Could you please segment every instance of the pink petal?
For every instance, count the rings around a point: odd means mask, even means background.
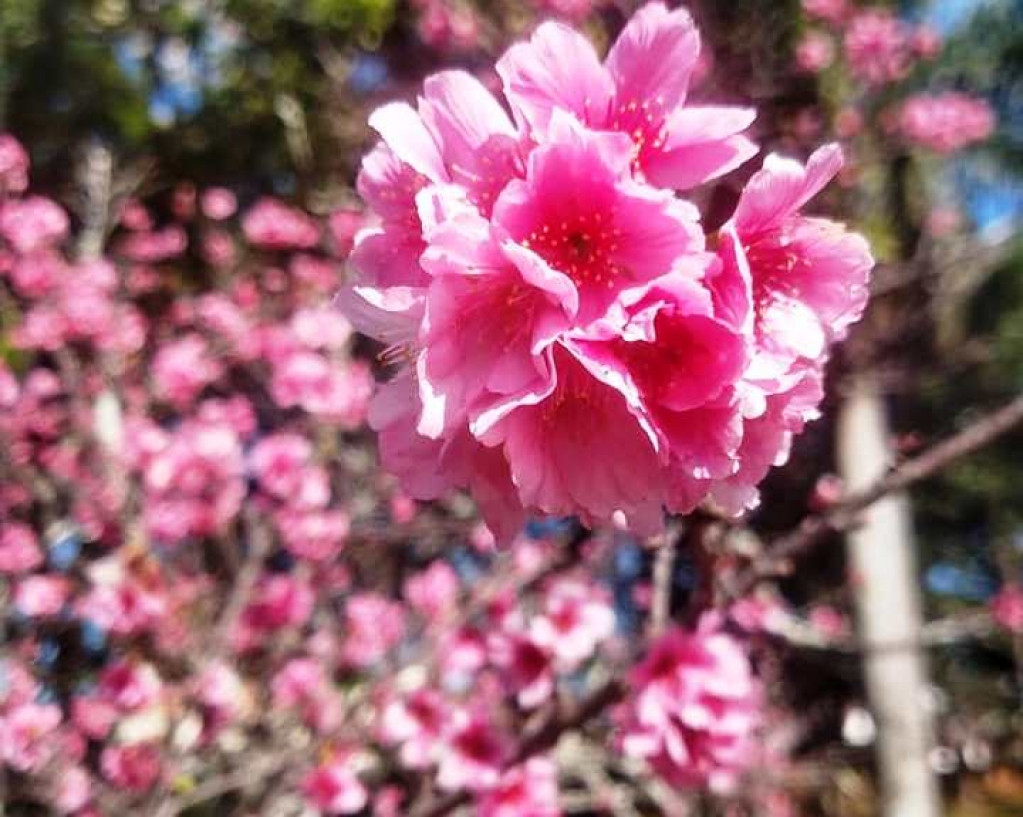
[[[600,123],[607,114],[614,89],[611,79],[599,61],[589,41],[579,33],[561,23],[550,22],[540,25],[528,42],[512,46],[497,63],[497,70],[503,81],[505,93],[518,116],[539,133],[546,133],[554,110],[560,108],[573,114],[585,123]]]
[[[396,102],[387,104],[375,110],[369,118],[369,126],[376,130],[399,159],[432,182],[443,182],[449,179],[437,144],[417,112],[407,104]]]
[[[608,54],[605,64],[616,84],[616,101],[619,109],[632,101],[658,100],[660,105],[669,110],[685,99],[690,76],[699,55],[700,47],[699,34],[688,12],[683,9],[669,11],[662,3],[649,3],[634,14]]]

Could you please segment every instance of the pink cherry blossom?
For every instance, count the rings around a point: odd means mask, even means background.
[[[307,800],[322,813],[328,815],[341,815],[360,813],[369,801],[369,795],[353,770],[350,756],[344,752],[339,752],[308,774],[302,784],[302,790]]]
[[[914,53],[923,59],[931,59],[938,55],[943,47],[942,36],[938,31],[928,24],[924,24],[917,27],[912,35],[911,43]]]
[[[312,614],[315,596],[308,584],[289,575],[275,574],[262,577],[253,593],[253,598],[243,612],[234,636],[234,643],[237,648],[243,650],[260,646],[261,642],[283,629],[304,624]]]
[[[847,0],[802,0],[802,8],[807,15],[836,25],[842,23],[848,11]]]
[[[27,702],[15,706],[0,714],[0,759],[15,770],[23,772],[35,771],[45,765],[55,752],[55,734],[62,721],[60,706]]]
[[[188,237],[179,225],[171,225],[160,230],[139,232],[124,236],[116,245],[117,252],[126,259],[141,263],[157,263],[175,258],[183,254],[188,245]]]
[[[54,804],[61,814],[70,814],[78,812],[86,806],[91,798],[92,792],[92,785],[89,773],[79,765],[68,768],[62,769],[58,787],[54,800]]]
[[[369,667],[381,661],[390,649],[403,638],[405,630],[404,610],[400,605],[376,593],[366,592],[349,597],[345,609],[345,639],[342,651],[342,659],[350,665],[361,668]]]
[[[143,792],[153,787],[161,775],[162,761],[160,750],[155,744],[110,745],[103,749],[100,758],[100,767],[105,778],[115,787],[132,792]]]
[[[200,206],[204,215],[211,220],[220,221],[230,218],[237,211],[237,200],[234,194],[228,189],[219,187],[213,187],[204,191],[200,200]]]
[[[130,197],[122,202],[119,209],[118,218],[120,225],[131,231],[149,231],[153,229],[154,224],[152,215],[144,204],[136,198]]]
[[[500,670],[501,677],[521,708],[530,709],[538,707],[551,698],[555,684],[552,655],[537,639],[524,632],[518,632],[512,627],[493,634],[488,641],[490,661]]]
[[[351,427],[356,425],[364,418],[371,385],[368,369],[362,363],[335,364],[321,354],[310,351],[296,351],[286,355],[274,365],[270,385],[271,394],[275,402],[283,408],[298,407],[323,419]]]
[[[598,646],[613,634],[615,623],[614,612],[607,594],[599,586],[580,580],[564,578],[553,582],[545,591],[542,612],[531,622],[530,631],[535,640],[552,651],[563,668],[572,669],[593,656]]]
[[[692,633],[675,628],[659,638],[651,647],[647,656],[631,673],[629,698],[623,708],[621,746],[626,755],[645,760],[658,775],[674,786],[689,787],[708,784],[717,788],[730,787],[753,759],[755,731],[759,723],[759,689],[742,646],[727,634],[705,627]]]
[[[13,574],[29,572],[43,563],[43,556],[38,543],[37,537],[29,526],[18,522],[7,522],[0,529],[0,573]]]
[[[48,617],[57,615],[63,608],[70,594],[70,584],[65,577],[57,575],[44,575],[38,574],[23,578],[15,584],[13,596],[13,605],[22,614],[29,617]]]
[[[495,786],[477,796],[476,805],[478,817],[558,817],[562,814],[558,802],[558,778],[556,765],[547,758],[535,757],[505,772]]]
[[[12,135],[5,133],[0,133],[0,195],[23,192],[28,185],[29,157],[22,145]]]
[[[157,393],[179,408],[188,407],[206,386],[221,376],[222,368],[211,354],[205,341],[199,335],[191,334],[163,345],[153,359],[152,374]]]
[[[531,153],[525,179],[510,181],[495,203],[494,219],[510,236],[575,285],[578,308],[568,293],[558,299],[578,323],[588,323],[602,315],[622,291],[666,274],[681,255],[702,251],[703,239],[695,209],[669,193],[635,183],[629,176],[630,142],[621,134],[594,134],[574,127],[570,121],[555,115],[550,125],[550,139]]]
[[[807,73],[818,73],[831,65],[834,59],[835,52],[833,40],[826,34],[816,31],[810,31],[801,39],[796,48],[795,57],[798,68]]]
[[[670,10],[655,1],[644,6],[631,18],[602,65],[589,42],[580,34],[559,23],[545,23],[538,28],[528,43],[513,46],[497,64],[507,95],[519,117],[539,136],[546,136],[557,111],[568,111],[588,127],[628,134],[633,145],[630,152],[636,169],[656,184],[676,188],[688,188],[732,170],[754,154],[757,148],[742,134],[755,117],[749,109],[685,105],[688,86],[700,52],[699,33],[685,9]]]
[[[247,240],[259,248],[270,250],[308,249],[317,245],[320,239],[320,228],[312,218],[304,213],[285,204],[277,199],[267,197],[259,200],[246,212],[242,220],[242,227]]]
[[[340,701],[333,688],[325,667],[319,660],[308,658],[293,658],[286,663],[271,680],[271,688],[274,704],[279,707],[296,710],[307,724],[318,731],[327,732],[337,728],[343,718],[344,712]]]
[[[349,532],[350,522],[348,514],[342,510],[288,510],[278,515],[278,525],[284,545],[294,556],[316,562],[324,562],[334,558],[340,552]]]
[[[1015,584],[1008,584],[991,600],[990,605],[992,616],[997,624],[1012,632],[1023,632],[1023,588]]]
[[[909,71],[911,60],[909,33],[906,26],[889,10],[870,7],[856,12],[848,23],[844,40],[845,55],[853,74],[869,85],[876,86],[903,79]]]
[[[232,429],[223,425],[191,419],[162,441],[158,449],[145,465],[143,474],[146,497],[145,513],[147,524],[153,535],[170,543],[178,542],[191,535],[208,535],[221,529],[238,511],[244,494],[242,453],[239,439]]]
[[[445,745],[437,776],[438,785],[445,790],[467,789],[471,791],[481,791],[493,788],[501,780],[501,771],[510,751],[509,737],[500,732],[482,713],[457,710],[453,717],[452,731]]]
[[[996,128],[995,112],[985,100],[956,92],[948,92],[934,95],[921,94],[913,96],[902,103],[897,115],[898,128],[903,137],[912,144],[943,154],[955,152],[975,143],[988,139]]]
[[[215,731],[243,717],[252,705],[251,695],[243,680],[232,666],[222,661],[216,661],[205,668],[195,679],[195,695],[203,708],[204,726],[207,731]]]
[[[262,438],[253,448],[249,455],[249,465],[261,488],[269,495],[282,500],[287,500],[295,495],[301,488],[304,470],[311,465],[313,452],[311,443],[304,437],[295,433],[282,432]]]
[[[447,562],[437,559],[425,569],[410,576],[405,581],[403,595],[413,610],[428,621],[438,621],[452,611],[458,600],[460,585],[457,574]]]
[[[412,499],[435,499],[454,486],[470,489],[498,540],[510,540],[526,511],[579,516],[587,524],[619,517],[635,530],[654,531],[663,523],[663,509],[687,513],[709,496],[732,513],[756,502],[755,484],[786,455],[793,434],[815,415],[823,360],[863,309],[870,258],[862,239],[831,222],[799,216],[798,209],[830,180],[842,162],[836,147],[814,154],[807,169],[772,156],[748,186],[714,256],[707,253],[698,213],[691,204],[645,182],[673,163],[673,187],[684,170],[696,184],[747,158],[753,147],[738,134],[751,120],[743,111],[683,107],[698,38],[689,16],[654,3],[634,16],[602,66],[583,38],[557,23],[543,24],[529,43],[513,47],[499,65],[521,135],[481,84],[454,71],[429,78],[417,108],[395,102],[375,111],[370,122],[384,140],[364,161],[359,189],[381,224],[359,234],[352,257],[361,277],[337,299],[353,327],[387,344],[384,359],[403,365],[370,404],[370,425],[380,433],[380,458]],[[678,155],[643,151],[647,124],[679,147]],[[642,110],[643,128],[619,126],[645,99],[662,107]],[[640,68],[670,58],[675,60],[671,74]],[[612,462],[592,447],[594,438],[621,455]]]
[[[449,712],[447,703],[439,693],[429,688],[421,688],[404,697],[397,697],[387,703],[383,709],[380,724],[381,738],[387,743],[400,746],[400,760],[409,769],[422,769],[434,762],[437,758],[446,729]]]
[[[30,196],[23,199],[12,199],[0,203],[0,236],[12,245],[17,252],[26,253],[61,242],[67,235],[69,224],[68,216],[61,207],[51,200],[38,196]]]
[[[162,691],[162,683],[158,674],[151,664],[138,664],[127,661],[121,661],[108,666],[100,677],[97,692],[101,699],[109,702],[122,711],[131,711],[144,708],[158,702]]]

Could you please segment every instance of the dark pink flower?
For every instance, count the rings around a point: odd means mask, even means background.
[[[428,688],[423,688],[403,697],[397,697],[386,704],[381,714],[379,728],[381,739],[388,743],[400,746],[400,760],[409,769],[423,769],[436,761],[449,718],[450,704],[437,692]]]
[[[525,709],[532,709],[541,705],[552,697],[555,687],[553,657],[550,651],[534,637],[511,628],[492,634],[488,641],[489,660],[499,669],[501,678],[511,693],[515,695],[518,705]]]
[[[548,758],[536,757],[506,771],[495,786],[477,796],[476,805],[478,817],[560,817],[558,778],[556,765]]]
[[[990,605],[992,615],[996,623],[1012,632],[1023,632],[1023,588],[1015,584],[1008,584],[991,600]]]
[[[683,787],[709,785],[718,789],[732,784],[752,760],[754,752],[753,735],[760,721],[760,693],[741,645],[729,636],[708,628],[689,633],[675,628],[659,638],[651,647],[645,659],[633,670],[630,679],[630,692],[623,709],[621,747],[627,755],[645,760],[657,774],[673,785]]]
[[[509,737],[500,732],[483,714],[456,710],[452,717],[452,731],[443,748],[436,781],[440,787],[447,790],[467,789],[471,791],[482,791],[493,788],[500,781],[503,765],[508,758],[511,747]]]
[[[608,595],[605,590],[591,583],[576,579],[562,578],[552,583],[545,591],[542,612],[531,622],[530,633],[537,642],[551,651],[564,669],[573,669],[594,655],[598,646],[614,633],[615,617]]]
[[[367,791],[359,780],[352,766],[351,758],[346,752],[338,752],[307,775],[301,787],[307,800],[322,813],[329,815],[339,815],[356,814],[365,808],[369,799]]]
[[[157,745],[144,743],[119,746],[106,746],[100,756],[100,767],[103,775],[110,784],[117,788],[132,792],[145,792],[156,784],[162,772],[162,759],[160,749]]]

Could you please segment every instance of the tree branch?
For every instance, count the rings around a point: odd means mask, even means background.
[[[889,494],[903,490],[935,474],[952,463],[981,449],[1023,422],[1023,394],[1001,408],[971,423],[967,427],[924,452],[894,468],[871,487],[848,497],[823,514],[807,517],[794,531],[777,539],[729,584],[726,594],[731,600],[746,595],[762,578],[787,574],[791,568],[791,559],[809,549],[828,534],[848,530],[856,525],[862,511]]]

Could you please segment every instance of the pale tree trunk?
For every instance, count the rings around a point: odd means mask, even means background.
[[[922,621],[910,507],[905,493],[893,493],[864,510],[862,524],[848,535],[848,548],[869,703],[877,726],[876,747],[884,817],[939,817],[939,794],[928,760],[933,738],[933,721],[925,701],[927,685],[926,660],[919,638]],[[891,464],[887,418],[882,396],[869,376],[860,376],[843,404],[838,421],[838,454],[840,470],[850,492],[865,490],[886,473]]]

